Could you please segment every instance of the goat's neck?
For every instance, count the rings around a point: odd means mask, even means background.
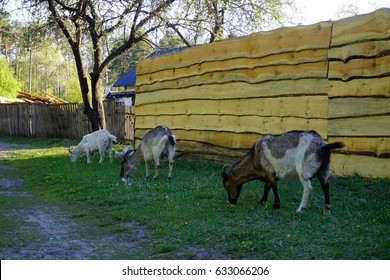
[[[136,165],[143,157],[143,152],[142,152],[140,147],[137,148],[139,149],[136,149],[132,157],[131,156],[132,162],[133,160]]]
[[[240,185],[252,180],[257,179],[261,179],[258,175],[258,174],[254,165],[254,160],[253,156],[254,155],[248,154],[243,158],[233,167],[229,173],[229,177],[236,182],[237,185]]]
[[[81,141],[73,150],[73,153],[79,153],[83,152],[84,148],[83,150],[83,145]]]

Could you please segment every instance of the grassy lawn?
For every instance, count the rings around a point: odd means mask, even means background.
[[[78,142],[58,139],[39,139],[0,137],[0,142],[30,145],[26,149],[12,151],[4,164],[17,168],[18,177],[25,179],[25,189],[38,195],[49,203],[61,205],[71,212],[73,218],[109,233],[120,233],[133,230],[127,225],[135,221],[148,229],[142,251],[131,252],[124,258],[173,259],[180,257],[186,259],[198,258],[197,251],[202,250],[213,253],[213,257],[240,259],[390,259],[390,179],[367,179],[356,176],[345,178],[332,177],[330,181],[332,206],[331,215],[322,215],[323,195],[319,184],[315,179],[308,209],[303,213],[296,213],[302,193],[302,186],[297,179],[291,178],[280,181],[281,210],[272,209],[273,195],[267,205],[259,205],[263,183],[257,181],[246,184],[236,206],[229,205],[226,192],[222,185],[220,175],[222,164],[208,161],[190,161],[180,157],[174,164],[173,180],[167,181],[167,164],[163,164],[159,180],[145,179],[143,163],[139,165],[133,176],[131,185],[126,185],[120,181],[119,175],[121,159],[115,159],[111,165],[107,159],[99,166],[97,154],[91,165],[87,165],[85,156],[72,165],[67,155],[67,148]],[[1,212],[5,212],[6,198],[2,197],[0,201]],[[2,224],[0,228],[5,231],[4,227],[12,227],[12,224]]]

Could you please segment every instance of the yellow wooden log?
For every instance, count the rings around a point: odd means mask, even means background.
[[[246,153],[248,149],[236,149],[214,146],[206,143],[196,142],[195,141],[177,140],[177,146],[176,151],[179,153],[193,154],[197,155],[201,155],[203,159],[212,157],[211,158],[215,160],[219,160],[222,158],[230,158],[226,162],[232,162],[232,158],[237,158],[242,156]],[[222,170],[222,165],[221,168]]]
[[[347,64],[340,61],[331,61],[329,64],[329,79],[341,79],[345,81],[354,78],[361,78],[365,77],[369,78],[373,77],[377,77],[390,74],[390,56],[384,56],[384,57],[357,59],[350,60]]]
[[[379,157],[385,157],[390,158],[390,137],[339,137],[329,136],[327,141],[331,143],[338,141],[344,142],[345,146],[344,150],[348,153],[355,154],[364,154]]]
[[[198,142],[199,143],[204,143],[215,146],[229,148],[238,148],[247,149],[251,147],[254,143],[261,135],[254,133],[247,133],[223,132],[200,130],[192,130],[172,129],[173,134],[177,137],[177,140]],[[150,129],[143,129],[137,128],[136,135],[137,138],[142,139],[143,135]]]
[[[170,68],[159,71],[150,72],[150,73],[137,73],[137,84],[148,84],[161,81],[173,80],[202,75],[209,73],[213,73],[221,71],[227,72],[228,71],[233,71],[239,69],[252,69],[262,67],[278,65],[296,65],[323,61],[327,61],[328,49],[316,49],[312,50],[306,50],[298,52],[291,52],[279,54],[258,58],[236,58],[223,60],[207,61],[202,63],[189,66],[173,65],[169,65]]]
[[[307,63],[296,65],[275,65],[263,67],[251,68],[234,69],[226,71],[219,71],[192,76],[188,76],[182,79],[177,79],[173,76],[168,80],[163,79],[167,77],[159,77],[160,72],[137,76],[137,86],[148,84],[154,86],[154,90],[158,90],[162,88],[186,88],[192,86],[198,86],[208,84],[220,84],[240,81],[250,83],[257,83],[278,80],[290,80],[306,78],[327,78],[328,65],[327,61],[321,61],[319,62]]]
[[[138,116],[136,122],[136,128],[150,129],[158,125],[166,125],[172,129],[195,130],[220,131],[224,131],[240,133],[279,134],[289,130],[317,130],[322,136],[326,138],[328,128],[326,119],[311,119],[287,117],[281,117],[241,116],[226,116],[204,115],[194,115],[190,116],[186,115],[161,116],[155,115],[157,116]]]
[[[339,176],[348,176],[358,174],[364,177],[377,178],[381,178],[390,177],[390,158],[379,158],[370,156],[358,155],[333,154],[331,161],[331,169],[333,174]]]
[[[329,127],[328,136],[365,136],[369,137],[376,136],[390,136],[390,115],[385,115],[383,116],[361,117],[352,118],[332,119],[329,120]]]
[[[258,98],[238,99],[216,100],[192,100],[176,101],[160,103],[150,103],[143,105],[137,105],[137,116],[150,115],[157,111],[159,115],[200,115],[204,114],[217,115],[234,115],[238,116],[249,115],[291,117],[318,118],[327,118],[328,114],[328,100],[327,96],[298,96],[294,97]]]
[[[386,114],[390,115],[390,98],[375,98],[371,97],[361,98],[347,97],[349,98],[334,98],[329,101],[329,118],[354,117],[381,115]]]
[[[385,55],[386,53],[390,52],[390,40],[382,40],[380,41],[357,42],[351,45],[346,45],[346,46],[330,48],[329,51],[329,56],[328,54],[330,60],[341,60],[345,62],[351,59],[358,57],[372,57]]]
[[[356,42],[360,41],[364,41],[382,39],[386,39],[390,37],[390,9],[383,8],[374,12],[369,14],[352,17],[337,21],[333,23],[332,40],[331,45],[332,47],[336,46],[345,45]]]
[[[323,49],[329,46],[332,24],[328,22],[323,22],[308,26],[302,26],[294,28],[283,28],[271,31],[255,33],[244,37],[228,39],[183,50],[177,53],[170,54],[143,60],[137,64],[137,75],[141,75],[147,73],[151,73],[165,69],[185,67],[200,64],[207,61],[225,60],[227,59],[244,57],[253,58],[262,57],[274,54],[312,49]]]
[[[186,88],[168,88],[164,89],[161,85],[143,86],[137,87],[137,93],[136,108],[140,105],[144,104],[162,102],[192,99],[190,100],[201,99],[226,99],[249,98],[254,97],[258,98],[276,96],[288,96],[311,95],[326,95],[329,89],[329,83],[327,79],[321,79],[316,78],[312,79],[306,79],[273,81],[256,84],[250,84],[242,82],[236,82],[224,84],[214,84],[190,87]]]
[[[355,97],[373,96],[390,97],[390,76],[386,77],[380,78],[360,79],[352,80],[347,82],[334,80],[329,82],[329,98],[346,96]]]

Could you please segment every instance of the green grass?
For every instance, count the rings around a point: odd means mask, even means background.
[[[175,258],[179,255],[187,259],[196,258],[196,251],[203,250],[214,253],[211,257],[244,259],[390,259],[390,179],[367,179],[357,176],[345,178],[330,178],[331,188],[332,210],[330,215],[322,215],[323,197],[320,185],[314,179],[314,188],[309,201],[309,208],[303,213],[296,213],[302,193],[302,185],[294,178],[282,180],[279,184],[281,209],[275,211],[272,207],[273,197],[271,193],[269,203],[263,206],[258,204],[262,191],[263,183],[257,181],[246,184],[236,207],[228,205],[226,192],[222,185],[220,175],[222,164],[208,161],[192,161],[180,158],[174,163],[173,180],[167,181],[167,164],[161,168],[160,180],[144,179],[144,165],[140,164],[131,179],[132,185],[123,184],[119,177],[121,159],[115,159],[111,165],[107,158],[103,164],[98,164],[99,157],[95,156],[92,164],[87,166],[85,156],[72,165],[67,155],[67,147],[76,142],[57,139],[37,139],[0,137],[0,142],[28,144],[30,148],[13,151],[10,158],[5,160],[6,165],[17,167],[17,174],[25,180],[25,187],[49,203],[60,204],[70,211],[74,219],[99,227],[103,231],[114,234],[132,231],[126,224],[134,220],[147,228],[146,238],[151,240],[143,245],[143,251],[138,258],[166,259]],[[0,201],[1,211],[12,203],[3,196]],[[13,227],[12,222],[0,226],[4,232]],[[128,258],[135,258],[134,254],[129,253]]]

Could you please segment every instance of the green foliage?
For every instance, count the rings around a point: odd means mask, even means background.
[[[9,66],[7,61],[4,59],[0,59],[0,96],[2,96],[10,98],[16,98],[17,92],[20,89],[19,84],[17,80],[14,76],[13,71]]]
[[[176,35],[171,31],[172,32],[167,31],[165,35],[159,42],[159,48],[163,49],[170,48],[175,48],[179,47],[184,46],[184,44],[180,37]]]
[[[25,180],[25,188],[37,194],[44,199],[67,207],[74,218],[86,224],[90,224],[112,234],[133,231],[127,225],[136,221],[147,229],[142,243],[147,237],[148,241],[141,249],[136,249],[121,258],[139,259],[216,258],[247,259],[389,259],[390,179],[367,179],[356,176],[345,178],[331,177],[331,196],[333,208],[330,215],[323,215],[323,195],[319,184],[314,180],[313,189],[308,208],[304,213],[296,213],[303,188],[298,179],[288,179],[280,181],[281,210],[272,209],[272,194],[267,204],[259,205],[263,183],[255,181],[245,185],[237,206],[228,205],[227,194],[221,183],[220,173],[222,164],[205,161],[191,161],[180,158],[174,164],[173,180],[167,180],[167,164],[162,164],[160,180],[144,179],[144,167],[142,162],[131,178],[132,185],[126,185],[119,180],[120,159],[115,159],[111,165],[107,160],[100,166],[96,155],[91,165],[87,165],[85,156],[72,165],[68,157],[66,148],[72,143],[57,139],[0,138],[1,142],[30,144],[33,149],[14,151],[7,164],[18,168],[20,174]]]
[[[64,93],[64,99],[70,102],[82,103],[82,98],[81,91],[79,83],[79,79],[78,79],[77,75],[71,75],[68,79],[66,83],[66,93]]]

